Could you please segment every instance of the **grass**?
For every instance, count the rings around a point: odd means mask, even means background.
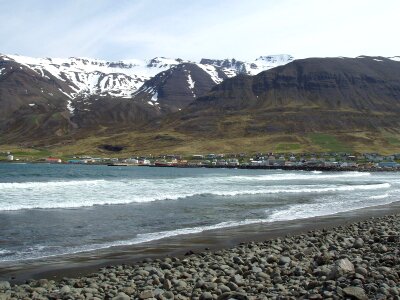
[[[52,156],[52,152],[51,151],[47,149],[35,148],[28,148],[9,145],[4,145],[0,146],[0,152],[10,152],[14,155],[14,159],[27,160],[36,160],[47,157]]]
[[[335,152],[347,152],[352,151],[351,147],[339,141],[335,136],[327,134],[319,133],[314,133],[309,135],[309,137],[311,140],[312,144],[313,144],[319,147],[324,151]]]
[[[275,151],[280,152],[287,152],[299,150],[301,149],[301,145],[298,143],[280,143],[276,145],[275,150]]]
[[[400,146],[400,139],[390,136],[392,137],[386,137],[387,142],[391,145],[396,146]]]
[[[107,132],[100,132],[75,140],[67,140],[51,147],[39,147],[33,148],[8,145],[0,145],[0,152],[11,151],[16,158],[34,160],[51,156],[59,157],[65,160],[74,156],[113,157],[125,157],[141,155],[178,154],[185,155],[215,153],[256,153],[279,152],[283,153],[332,152],[356,152],[360,153],[371,152],[377,152],[385,155],[387,154],[400,153],[400,135],[386,132],[345,132],[332,134],[328,133],[296,134],[267,134],[263,133],[248,135],[239,134],[239,130],[235,134],[219,135],[207,134],[197,135],[169,130],[150,132],[143,132],[126,130],[121,133],[115,134],[107,134]],[[126,147],[120,152],[110,152],[100,148],[103,144],[120,145]]]

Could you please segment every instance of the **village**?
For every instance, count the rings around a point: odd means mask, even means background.
[[[375,153],[351,154],[353,153],[304,153],[298,154],[276,153],[258,153],[251,155],[245,153],[215,154],[205,154],[179,155],[175,154],[135,156],[123,158],[111,157],[73,156],[64,159],[53,156],[31,160],[15,155],[10,152],[2,152],[0,155],[0,161],[5,162],[27,162],[36,163],[69,164],[104,165],[113,166],[137,166],[160,167],[193,167],[224,168],[279,169],[320,170],[400,170],[400,154],[382,155]]]

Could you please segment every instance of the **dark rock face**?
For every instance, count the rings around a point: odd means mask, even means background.
[[[400,109],[400,63],[384,58],[359,57],[361,58],[315,58],[299,60],[261,73],[255,76],[240,76],[227,80],[215,87],[210,95],[199,100],[206,101],[216,101],[220,106],[237,107],[265,107],[269,108],[278,107],[296,106],[301,107],[306,105],[310,106],[314,105],[321,108],[334,109],[350,108],[360,111],[366,110],[381,111],[396,110]],[[245,97],[250,98],[245,101]]]
[[[101,127],[112,127],[115,132],[127,127],[134,129],[140,128],[143,124],[156,122],[163,115],[180,110],[195,101],[196,97],[205,95],[216,84],[211,75],[195,64],[185,63],[178,59],[179,65],[160,73],[146,82],[144,86],[130,98],[114,96],[106,93],[80,94],[71,97],[75,84],[69,81],[67,77],[60,79],[48,73],[40,74],[31,69],[5,57],[0,56],[0,104],[2,108],[0,112],[0,132],[4,132],[3,139],[12,142],[28,141],[34,139],[55,140],[66,137],[80,137]],[[113,80],[121,80],[121,74],[99,74],[97,86],[92,86],[93,90],[100,90],[99,83],[103,84],[102,88],[106,90]],[[219,79],[228,77],[222,72],[217,70]],[[154,58],[150,63],[158,66],[161,62]],[[121,63],[113,67],[131,67]],[[90,61],[78,60],[85,64],[90,64]]]
[[[241,61],[239,61],[235,59],[226,59],[222,60],[212,59],[206,59],[202,58],[200,62],[201,64],[205,64],[212,65],[223,68],[231,68],[236,70],[240,73],[244,73],[246,72],[245,63]]]
[[[194,102],[197,97],[203,96],[211,90],[216,84],[212,79],[209,74],[195,64],[187,63],[183,63],[165,71],[160,73],[145,83],[134,96],[136,100],[137,98],[145,102],[149,101],[160,107],[161,110],[165,112],[173,112],[183,108]],[[217,74],[222,78],[227,78],[227,76],[221,71]]]
[[[4,142],[16,142],[37,140],[56,141],[65,137],[80,138],[104,126],[114,133],[127,129],[149,128],[154,131],[154,123],[163,128],[197,135],[213,133],[222,139],[233,125],[240,127],[238,131],[244,135],[292,134],[313,132],[362,131],[378,131],[383,129],[399,133],[400,123],[400,62],[381,57],[337,58],[313,58],[300,60],[251,76],[243,74],[230,78],[221,70],[226,67],[239,69],[245,64],[235,60],[201,60],[214,67],[211,71],[192,63],[180,63],[146,81],[142,87],[129,98],[116,97],[111,95],[78,95],[71,100],[73,86],[66,78],[60,79],[48,73],[40,74],[11,60],[4,60],[0,55],[0,131]],[[261,61],[270,62],[277,57],[260,57]],[[229,120],[246,116],[240,124]],[[156,65],[163,62],[154,58],[150,63]],[[110,80],[116,79],[119,74],[110,74]],[[215,84],[224,78],[221,84]]]
[[[37,137],[45,134],[52,135],[57,135],[74,130],[76,126],[69,118],[67,111],[67,97],[62,91],[71,91],[69,86],[48,73],[42,76],[31,70],[12,61],[0,60],[0,68],[2,72],[0,79],[0,132],[15,132],[17,136],[22,136],[30,132],[35,132]]]
[[[361,57],[357,58],[313,58],[294,61],[286,65],[271,69],[254,76],[240,75],[226,80],[212,89],[211,93],[198,99],[188,109],[178,130],[185,130],[188,126],[193,132],[197,130],[196,124],[204,124],[206,119],[210,125],[217,122],[227,115],[251,115],[251,119],[244,126],[244,131],[248,133],[289,133],[348,130],[374,130],[378,128],[386,128],[396,130],[400,124],[400,62],[380,57]],[[195,116],[196,122],[192,122],[191,114]]]

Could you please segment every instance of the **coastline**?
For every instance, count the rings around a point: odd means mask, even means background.
[[[339,226],[344,226],[356,222],[378,217],[400,213],[400,202],[395,202],[391,204],[360,209],[332,215],[286,221],[282,221],[270,223],[260,223],[206,231],[195,234],[182,235],[130,246],[114,247],[97,251],[79,253],[71,255],[52,257],[37,260],[3,264],[0,269],[0,280],[6,280],[13,284],[21,284],[27,280],[44,278],[58,281],[65,277],[75,278],[90,274],[105,266],[115,266],[124,264],[133,265],[147,259],[158,259],[168,257],[183,257],[189,253],[200,253],[206,250],[214,251],[228,249],[237,246],[241,243],[259,242],[307,233],[312,230],[330,229]]]

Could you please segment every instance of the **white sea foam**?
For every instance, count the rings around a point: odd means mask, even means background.
[[[268,217],[268,221],[272,222],[302,219],[320,216],[334,215],[334,214],[346,212],[355,210],[365,208],[388,204],[398,201],[397,199],[388,197],[381,197],[377,196],[373,198],[371,197],[367,200],[360,199],[354,200],[345,197],[338,200],[329,199],[328,201],[320,201],[316,203],[302,204],[295,204],[283,209],[279,209],[274,212]],[[385,200],[377,202],[376,199]]]
[[[298,173],[290,173],[272,174],[253,176],[235,176],[236,179],[245,180],[249,180],[256,181],[254,180],[265,181],[273,181],[294,180],[310,180],[333,179],[346,179],[351,178],[366,177],[371,176],[371,173],[365,172],[354,172],[332,173],[324,173],[320,171],[314,171],[306,174]]]
[[[0,255],[5,254],[12,253],[8,250],[4,249],[0,249]]]
[[[370,196],[369,199],[384,199],[389,197],[390,195],[388,193],[384,193],[386,194],[378,195]]]
[[[104,180],[72,180],[70,181],[61,181],[39,182],[6,182],[0,183],[0,190],[13,189],[11,190],[22,189],[44,189],[59,188],[75,186],[92,186],[101,184],[105,184],[107,182]]]
[[[249,187],[245,185],[232,185],[231,182],[221,181],[211,178],[199,180],[185,178],[172,180],[155,180],[117,181],[94,180],[80,181],[51,182],[3,183],[0,189],[0,195],[3,199],[0,204],[0,210],[49,209],[90,207],[97,205],[104,205],[138,203],[142,203],[155,201],[184,199],[196,196],[229,196],[271,194],[289,194],[343,192],[362,190],[386,189],[390,187],[389,183],[350,185],[310,185],[272,186],[256,185]]]

